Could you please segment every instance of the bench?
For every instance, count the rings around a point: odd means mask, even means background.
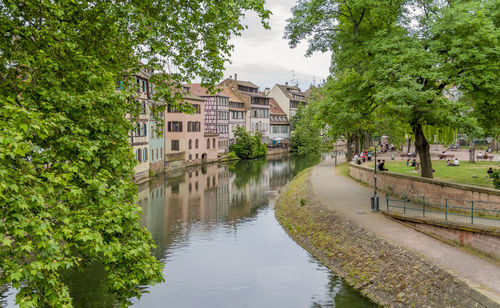
[[[494,157],[493,155],[489,155],[486,157],[483,156],[485,155],[476,155],[476,159],[479,161],[480,160],[487,160],[491,161],[495,158]]]
[[[409,158],[416,157],[416,153],[414,154],[408,154],[404,153],[399,155],[403,158]]]
[[[443,159],[450,158],[454,158],[454,155],[450,154],[438,154],[438,156],[440,160]]]

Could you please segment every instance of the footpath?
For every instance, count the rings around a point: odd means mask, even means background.
[[[334,211],[343,218],[363,227],[394,244],[410,250],[422,256],[437,266],[466,282],[470,286],[500,305],[500,266],[492,262],[470,254],[459,248],[449,245],[390,219],[379,213],[375,213],[370,210],[370,198],[373,194],[373,189],[362,185],[347,177],[335,174],[334,160],[327,160],[314,167],[312,171],[312,184],[314,192],[328,209]]]

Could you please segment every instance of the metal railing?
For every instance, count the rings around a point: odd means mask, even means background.
[[[412,212],[422,213],[422,217],[431,216],[437,217],[435,214],[442,214],[442,216],[438,215],[438,218],[443,218],[447,221],[450,216],[456,216],[465,217],[472,225],[475,219],[483,219],[487,220],[500,221],[500,202],[490,202],[475,200],[469,200],[446,198],[441,199],[437,198],[422,196],[405,196],[401,199],[391,199],[387,193],[385,196],[386,210],[389,212],[391,208],[398,209],[405,214]]]

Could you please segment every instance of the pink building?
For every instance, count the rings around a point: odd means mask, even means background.
[[[204,121],[205,99],[190,93],[189,86],[184,86],[184,101],[193,105],[197,111],[193,114],[187,114],[179,112],[174,108],[168,107],[165,113],[165,160],[167,169],[178,167],[183,163],[186,165],[200,164],[205,162],[216,161],[218,158],[218,138],[217,134],[209,134],[205,133]]]

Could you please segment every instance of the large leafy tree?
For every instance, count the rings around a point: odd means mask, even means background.
[[[243,28],[240,18],[246,9],[255,10],[265,22],[270,13],[263,8],[263,1],[198,1],[144,0],[90,1],[50,0],[16,1],[4,0],[0,5],[0,284],[9,284],[18,289],[17,300],[21,307],[71,306],[71,296],[61,277],[68,268],[81,268],[90,263],[101,263],[107,275],[106,286],[120,304],[126,305],[131,297],[139,297],[145,289],[137,287],[162,281],[161,264],[151,256],[152,241],[150,235],[139,223],[140,208],[135,205],[136,187],[131,180],[135,161],[126,136],[133,127],[124,115],[130,114],[132,119],[138,115],[140,107],[135,98],[135,90],[127,80],[143,66],[155,70],[155,100],[182,108],[179,94],[172,90],[195,76],[200,76],[204,83],[211,85],[219,80],[232,47],[227,41],[231,36],[240,34]],[[123,80],[123,90],[116,92],[116,82]]]
[[[462,95],[474,96],[473,108],[486,118],[479,122],[493,127],[498,121],[499,68],[498,27],[498,4],[493,1],[445,1],[431,0],[417,1],[411,0],[389,1],[355,0],[347,1],[309,0],[300,2],[293,10],[294,15],[289,21],[286,34],[292,47],[305,38],[311,37],[309,52],[320,50],[332,50],[332,74],[337,75],[352,69],[361,75],[372,95],[365,102],[372,105],[375,101],[380,114],[388,114],[408,124],[411,128],[422,165],[422,177],[432,177],[432,164],[430,159],[429,144],[424,133],[424,126],[459,126],[460,117],[467,109],[460,109],[461,105],[445,97],[447,87],[456,87]]]

